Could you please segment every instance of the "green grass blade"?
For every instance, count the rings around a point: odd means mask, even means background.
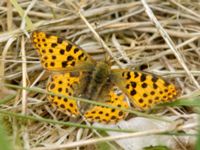
[[[200,130],[199,130],[197,138],[196,145],[195,149],[198,150],[200,150]]]
[[[71,122],[58,121],[46,118],[30,116],[28,115],[24,115],[17,113],[11,112],[0,110],[0,114],[3,116],[7,116],[14,117],[20,119],[22,119],[26,121],[30,120],[35,121],[39,121],[53,124],[57,124],[65,126],[69,126],[83,128],[93,129],[101,131],[109,131],[122,132],[126,132],[130,133],[131,132],[135,132],[135,130],[124,129],[113,128],[109,128],[90,126],[82,124]]]
[[[10,141],[9,141],[7,136],[5,130],[2,125],[3,123],[1,118],[0,121],[0,150],[13,150],[11,147]]]
[[[159,106],[191,106],[200,107],[200,98],[198,95],[197,97],[187,98],[177,100],[173,102],[160,104]]]
[[[15,98],[16,95],[14,94],[10,94],[12,95],[8,95],[1,99],[0,101],[0,105],[3,104],[7,103],[8,102],[14,98]]]

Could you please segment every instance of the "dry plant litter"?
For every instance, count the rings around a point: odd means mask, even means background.
[[[182,1],[168,0],[164,1],[158,0],[143,0],[139,1],[125,0],[105,0],[101,1],[93,0],[63,0],[59,1],[39,0],[35,0],[31,1],[27,0],[2,0],[0,3],[0,43],[1,59],[0,68],[0,79],[1,83],[0,96],[1,100],[0,113],[4,114],[2,120],[12,142],[14,149],[28,149],[39,150],[62,149],[70,148],[73,149],[98,149],[101,142],[106,143],[110,149],[132,149],[129,147],[125,147],[117,140],[135,137],[144,137],[165,132],[180,131],[184,132],[187,139],[180,138],[180,136],[171,135],[176,143],[169,148],[174,149],[189,150],[194,148],[196,138],[187,134],[197,134],[197,118],[199,108],[193,106],[198,106],[198,102],[194,105],[186,107],[164,107],[152,115],[160,117],[175,117],[176,124],[164,129],[155,129],[130,133],[113,135],[108,131],[106,135],[94,129],[80,128],[76,126],[67,126],[63,124],[58,124],[59,121],[66,122],[75,120],[57,111],[47,102],[45,94],[18,88],[23,87],[45,89],[49,76],[49,72],[44,71],[39,62],[38,56],[31,43],[30,35],[33,30],[40,30],[50,34],[56,34],[78,44],[97,60],[100,60],[109,55],[112,59],[115,67],[136,69],[140,69],[163,76],[176,83],[180,90],[181,96],[189,101],[194,97],[198,98],[199,94],[200,70],[200,43],[199,39],[200,35],[200,29],[199,25],[200,21],[200,2],[193,0],[186,0]],[[76,122],[84,125],[84,121],[80,118]],[[33,116],[33,118],[23,118],[23,115]],[[9,87],[10,84],[20,86],[13,88]],[[53,120],[42,120],[41,117]],[[154,120],[150,116],[149,120]],[[127,128],[122,125],[121,128]],[[7,86],[3,85],[6,82]]]

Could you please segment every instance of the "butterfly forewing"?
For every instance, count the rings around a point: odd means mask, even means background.
[[[174,84],[169,83],[165,80],[160,77],[148,73],[137,71],[124,70],[116,69],[117,70],[112,70],[111,77],[110,76],[111,81],[117,85],[129,98],[135,107],[144,110],[151,108],[156,104],[164,102],[168,102],[174,100],[178,93],[176,88]]]
[[[32,35],[32,41],[39,54],[42,66],[46,69],[49,70],[55,71],[70,70],[74,70],[75,68],[80,69],[86,69],[84,70],[90,69],[93,67],[94,63],[91,57],[83,50],[74,44],[66,40],[61,39],[56,36],[51,35],[51,36],[48,35],[43,32],[39,32],[35,31]]]

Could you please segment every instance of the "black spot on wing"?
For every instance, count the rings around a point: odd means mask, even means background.
[[[140,75],[139,74],[138,72],[134,72],[134,78],[136,78]]]
[[[74,59],[74,57],[72,56],[68,56],[67,59],[67,61],[70,61]]]
[[[79,50],[79,48],[75,48],[74,51],[75,55]]]
[[[127,72],[127,77],[126,78],[127,80],[131,78],[131,73],[129,72]]]
[[[51,47],[55,48],[57,45],[57,43],[53,43],[52,42]]]
[[[62,63],[62,67],[65,68],[67,65],[67,61],[63,61]]]
[[[78,58],[80,60],[84,57],[84,53],[83,53],[79,55]]]
[[[134,89],[130,92],[131,96],[133,96],[137,93],[135,89]]]
[[[63,40],[64,39],[58,38],[57,41],[58,44],[62,44]]]
[[[142,83],[143,82],[146,80],[146,75],[144,74],[142,74],[140,79]]]
[[[69,52],[72,48],[72,44],[68,43],[68,45],[66,47],[66,51],[68,51]]]
[[[132,87],[135,88],[136,88],[137,84],[138,83],[132,81],[130,82]]]
[[[60,54],[63,55],[65,54],[65,50],[64,49],[60,49]]]

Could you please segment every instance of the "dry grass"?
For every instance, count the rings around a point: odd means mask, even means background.
[[[200,35],[200,14],[200,3],[192,0],[179,1],[171,0],[166,1],[154,0],[143,0],[139,1],[123,0],[105,0],[101,1],[89,0],[72,1],[64,0],[59,1],[37,0],[18,0],[18,4],[13,0],[8,1],[2,0],[0,3],[0,49],[1,53],[0,60],[0,82],[13,84],[31,88],[35,87],[44,89],[50,73],[44,71],[40,65],[37,53],[34,49],[29,38],[30,34],[33,30],[40,30],[51,34],[55,34],[74,42],[83,48],[97,60],[103,59],[108,55],[119,68],[142,69],[171,79],[179,88],[183,96],[191,97],[199,94],[200,70],[200,43],[199,39]],[[83,149],[97,149],[95,143],[105,141],[110,145],[111,149],[118,149],[117,145],[110,141],[121,138],[125,138],[124,136],[103,138],[101,134],[94,130],[80,128],[52,123],[45,121],[25,121],[21,120],[12,114],[7,114],[4,120],[5,125],[9,131],[16,149],[43,149],[76,148],[81,145]],[[58,112],[49,105],[44,94],[23,89],[9,88],[2,85],[0,90],[1,106],[1,111],[20,113],[24,115],[29,115],[38,118],[42,117],[51,119],[55,121],[74,121],[74,119]],[[196,109],[193,107],[170,108],[162,110],[164,115],[168,116],[172,115],[182,119],[186,122],[196,116]],[[197,124],[195,121],[173,129],[179,131],[186,127],[192,130],[196,129]],[[143,136],[149,134],[159,133],[164,131],[153,131],[132,133],[126,137]],[[178,141],[180,149],[190,149],[193,145],[182,143]],[[85,124],[80,118],[77,123]]]

